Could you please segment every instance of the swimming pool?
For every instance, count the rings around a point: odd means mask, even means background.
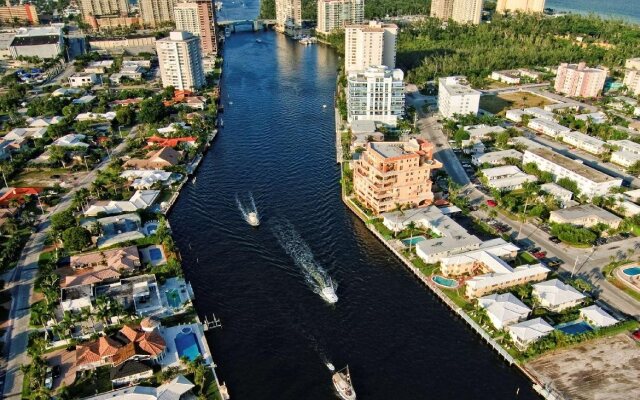
[[[413,246],[422,241],[426,240],[427,239],[423,236],[418,236],[411,238],[407,239],[403,239],[402,242],[405,246]]]
[[[575,320],[577,321],[572,321],[555,326],[555,329],[559,330],[567,334],[571,335],[575,335],[585,333],[593,330],[593,327],[586,322],[581,320]]]
[[[178,354],[180,358],[185,357],[192,361],[196,359],[197,357],[202,355],[198,342],[196,334],[189,330],[189,333],[180,333],[176,336],[174,340]]]
[[[458,287],[458,282],[455,280],[442,277],[442,276],[437,275],[431,278],[436,284],[449,288],[454,288]]]
[[[166,295],[168,303],[171,307],[176,308],[180,307],[182,304],[181,298],[179,293],[177,289],[172,289],[168,291],[167,290]]]
[[[638,266],[635,266],[631,267],[623,269],[623,273],[627,275],[628,276],[633,276],[640,275],[640,267]]]
[[[163,257],[162,252],[160,249],[156,248],[151,248],[148,250],[149,258],[153,261],[158,261],[162,259]]]

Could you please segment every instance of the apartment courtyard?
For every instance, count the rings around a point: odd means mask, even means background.
[[[638,382],[640,375],[640,352],[637,345],[632,338],[625,334],[619,335],[586,342],[571,348],[549,353],[526,364],[526,368],[543,383],[553,381],[555,389],[562,393],[564,397],[577,400],[588,399],[607,400],[640,398],[640,386]]]

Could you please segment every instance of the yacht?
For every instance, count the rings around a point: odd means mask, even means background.
[[[252,226],[256,227],[260,225],[260,222],[258,216],[256,212],[249,212],[246,217],[247,223],[248,223]]]
[[[338,299],[334,286],[331,280],[329,280],[329,285],[322,288],[320,295],[321,293],[321,295],[328,303],[333,304],[337,303]]]
[[[348,366],[343,369],[333,374],[332,379],[335,388],[340,398],[344,400],[356,400],[356,394],[353,387],[349,371]]]

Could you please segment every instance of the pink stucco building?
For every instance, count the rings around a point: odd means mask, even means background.
[[[559,65],[554,87],[557,92],[573,97],[577,97],[590,98],[599,96],[603,89],[608,71],[607,69],[595,68],[588,68],[585,63],[582,62],[578,64],[571,64],[563,63]]]

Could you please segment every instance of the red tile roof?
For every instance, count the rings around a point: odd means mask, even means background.
[[[148,145],[157,145],[163,147],[175,147],[182,143],[195,143],[198,139],[195,137],[190,137],[168,138],[164,138],[156,136],[152,136],[147,139]]]
[[[16,199],[20,202],[24,202],[24,197],[35,195],[41,192],[42,190],[41,188],[29,187],[23,187],[19,188],[10,188],[5,194],[0,197],[0,206],[8,206],[12,200]]]

